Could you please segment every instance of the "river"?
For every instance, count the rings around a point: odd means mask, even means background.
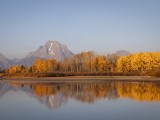
[[[39,83],[33,82],[35,83],[10,82],[0,82],[0,119],[3,120],[108,120],[160,120],[160,83],[142,82],[116,82],[112,81],[100,82],[69,82],[51,83],[47,82]]]

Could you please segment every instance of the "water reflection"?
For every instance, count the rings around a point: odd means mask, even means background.
[[[124,98],[136,100],[141,101],[156,101],[160,102],[160,84],[156,83],[136,83],[116,82],[96,83],[54,83],[50,84],[48,83],[44,84],[40,83],[25,84],[19,83],[8,83],[2,82],[4,83],[0,83],[0,97],[4,97],[2,96],[9,91],[23,91],[28,94],[28,96],[36,98],[41,104],[45,104],[48,108],[58,108],[61,106],[66,104],[69,99],[74,99],[81,102],[91,104],[99,100],[104,99],[115,100],[120,98]]]

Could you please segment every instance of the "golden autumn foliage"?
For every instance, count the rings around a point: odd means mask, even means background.
[[[54,59],[45,60],[43,59],[37,59],[32,66],[32,71],[35,72],[45,72],[54,71],[55,70],[57,61]]]
[[[21,66],[14,66],[10,67],[7,71],[9,73],[23,73],[27,71],[27,70],[23,65]]]
[[[95,55],[94,52],[90,51],[86,52],[83,52],[73,56],[73,57],[65,59],[65,60],[60,63],[61,65],[60,64],[61,68],[60,66],[61,71],[72,72],[100,72],[111,71],[111,68],[113,72],[115,69],[115,65],[112,65],[116,63],[110,61],[114,61],[113,59],[116,59],[112,57],[112,55],[110,56],[110,60],[105,56],[101,55]]]
[[[127,73],[136,73],[133,75],[138,75],[142,74],[147,75],[158,77],[160,76],[160,66],[160,52],[147,52],[143,53],[131,54],[127,56],[119,57],[115,54],[110,54],[106,56],[102,55],[97,55],[93,52],[91,51],[87,51],[89,52],[82,52],[73,56],[62,61],[57,62],[55,59],[47,59],[49,60],[43,59],[37,59],[30,67],[26,68],[23,66],[13,66],[9,68],[6,72],[11,73],[25,73],[23,72],[30,73],[38,73],[36,72],[43,73],[41,72],[49,73],[54,71],[59,72],[70,72],[75,73],[73,72],[80,73],[108,73],[118,73],[122,73],[122,75],[127,75]],[[152,72],[153,74],[150,73]]]
[[[102,72],[107,71],[107,67],[109,66],[106,66],[110,64],[109,63],[106,57],[104,56],[95,56],[91,62],[93,71],[98,72],[96,71]]]
[[[117,68],[119,72],[128,72],[137,71],[141,72],[146,71],[152,71],[159,70],[160,68],[160,52],[145,52],[147,53],[142,53],[132,54],[128,56],[124,56],[119,58],[117,64]]]

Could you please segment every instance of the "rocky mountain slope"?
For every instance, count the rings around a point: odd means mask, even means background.
[[[26,57],[26,58],[30,57],[34,57],[37,56],[35,57],[45,58],[47,59],[54,58],[59,61],[61,61],[68,57],[70,57],[74,54],[67,48],[67,46],[61,44],[57,41],[48,41],[44,46],[40,46],[36,51],[29,53]]]
[[[0,69],[4,69],[9,67],[14,64],[13,63],[13,62],[7,58],[1,53],[0,54]]]
[[[39,58],[46,59],[56,59],[57,61],[61,61],[65,59],[66,58],[73,56],[73,53],[66,47],[68,46],[63,45],[57,41],[48,41],[44,46],[40,46],[36,51],[31,52],[23,58],[18,60],[17,59],[15,60],[10,60],[6,58],[3,54],[0,54],[0,67],[1,69],[5,69],[11,66],[12,65],[18,65],[31,66],[35,60]]]

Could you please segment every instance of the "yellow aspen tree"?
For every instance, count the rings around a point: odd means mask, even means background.
[[[107,58],[104,56],[99,56],[98,59],[98,71],[105,71],[107,66]]]
[[[91,64],[92,64],[93,71],[96,72],[98,71],[98,57],[96,55],[92,60]]]
[[[150,71],[159,70],[160,68],[160,52],[146,52],[144,53],[138,53],[123,57],[121,57],[118,59],[117,66],[119,72],[124,72],[137,71],[141,72],[146,71]]]
[[[46,71],[54,71],[56,67],[56,63],[57,63],[55,59],[48,59],[50,60],[46,60]]]

